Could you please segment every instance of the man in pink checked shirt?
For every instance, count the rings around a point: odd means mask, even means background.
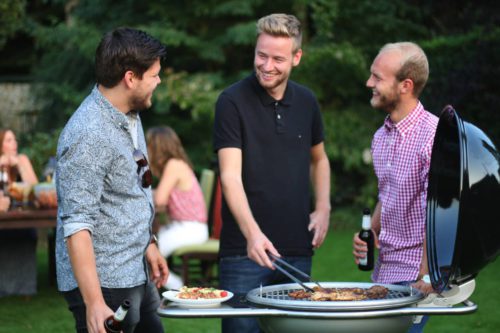
[[[428,80],[429,68],[426,55],[418,45],[408,42],[385,44],[369,68],[371,73],[366,85],[373,93],[370,103],[376,109],[384,110],[388,114],[383,125],[375,133],[372,143],[372,157],[379,190],[378,199],[372,218],[372,229],[376,236],[376,244],[379,249],[379,256],[371,279],[377,283],[412,285],[425,293],[432,292],[432,287],[424,277],[428,274],[425,234],[426,208],[426,196],[432,147],[438,121],[437,117],[425,110],[418,98]],[[360,240],[356,233],[353,240],[354,255],[356,263],[366,255],[366,243]],[[412,326],[408,332],[422,332],[427,317],[419,323]]]

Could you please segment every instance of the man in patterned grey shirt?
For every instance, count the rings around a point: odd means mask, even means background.
[[[128,28],[119,28],[104,35],[97,49],[95,59],[96,85],[67,123],[59,139],[57,151],[56,183],[59,203],[58,214],[56,250],[58,288],[62,292],[75,318],[77,332],[104,333],[104,322],[126,298],[132,302],[124,323],[124,332],[163,332],[162,324],[156,312],[160,299],[156,288],[165,283],[168,275],[168,268],[152,239],[152,223],[154,215],[151,187],[151,174],[147,165],[146,146],[141,121],[137,112],[150,107],[152,94],[159,83],[160,61],[165,55],[165,47],[157,40],[143,32]]]

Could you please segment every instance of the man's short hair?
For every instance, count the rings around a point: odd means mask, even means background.
[[[420,46],[412,42],[399,42],[395,43],[390,43],[383,46],[379,53],[396,50],[402,54],[401,61],[401,66],[396,74],[396,78],[398,81],[402,81],[406,79],[410,79],[413,81],[414,87],[413,93],[415,97],[419,97],[428,80],[429,72],[429,66],[426,54],[424,52]]]
[[[107,88],[111,88],[117,85],[123,77],[126,72],[130,70],[141,79],[143,74],[151,67],[156,60],[163,58],[166,54],[166,49],[164,45],[156,39],[142,31],[126,27],[122,27],[106,33],[103,37],[96,51],[95,60],[95,68],[96,82],[101,85]]]
[[[292,38],[293,42],[293,47],[292,51],[294,54],[301,48],[302,38],[301,24],[299,20],[293,15],[281,14],[272,14],[267,16],[260,18],[257,23],[257,35],[264,33],[272,36],[279,37],[285,37]]]

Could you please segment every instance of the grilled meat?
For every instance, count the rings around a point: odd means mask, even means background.
[[[315,292],[311,293],[301,289],[290,292],[288,296],[295,299],[309,299],[312,301],[355,301],[371,299],[378,299],[385,298],[388,292],[388,289],[379,285],[375,285],[368,289],[360,288],[324,288],[314,287]]]

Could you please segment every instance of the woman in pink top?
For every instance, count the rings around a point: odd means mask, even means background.
[[[169,218],[169,223],[160,227],[158,234],[158,245],[160,252],[164,257],[168,257],[171,253],[181,246],[199,244],[204,242],[208,239],[207,210],[202,191],[199,183],[193,171],[192,166],[179,138],[172,128],[166,126],[150,128],[147,132],[148,153],[152,172],[160,177],[160,181],[154,193],[154,201],[156,206],[166,205]],[[183,280],[171,271],[165,287],[171,289],[178,289],[183,286]]]

